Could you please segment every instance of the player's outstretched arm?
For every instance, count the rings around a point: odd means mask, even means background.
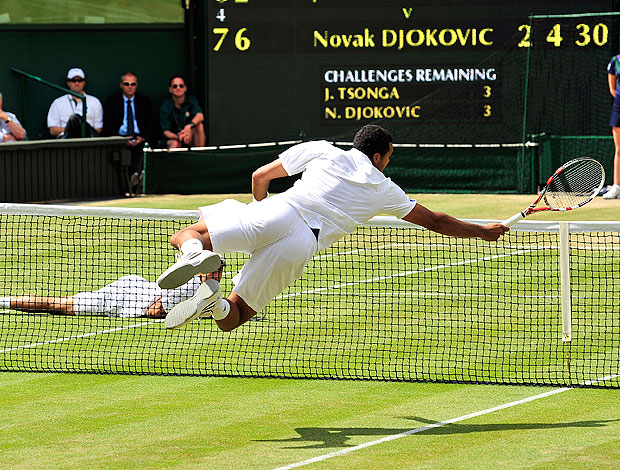
[[[430,210],[418,203],[410,213],[402,219],[407,221],[444,235],[469,238],[480,238],[487,241],[495,241],[510,229],[500,223],[490,223],[483,226],[462,221],[447,214]]]
[[[75,315],[73,299],[72,297],[49,297],[34,295],[25,295],[11,298],[10,305],[11,309],[27,312],[39,312],[55,314]]]
[[[254,171],[252,175],[252,193],[255,200],[259,201],[266,199],[270,181],[277,178],[288,176],[288,174],[284,168],[280,159],[278,159],[261,167]]]

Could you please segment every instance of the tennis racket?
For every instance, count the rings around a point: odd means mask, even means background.
[[[601,163],[589,157],[581,157],[567,162],[555,171],[539,194],[536,200],[527,208],[502,222],[503,225],[510,226],[534,212],[550,210],[555,211],[562,211],[573,210],[586,204],[599,194],[605,179],[605,173]],[[536,207],[542,199],[546,206]]]

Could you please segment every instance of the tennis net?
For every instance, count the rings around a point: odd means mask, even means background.
[[[389,217],[378,217],[313,258],[302,278],[276,299],[258,317],[230,333],[221,332],[212,320],[200,319],[179,330],[166,330],[161,319],[111,317],[103,315],[68,316],[21,312],[7,308],[0,310],[0,371],[53,371],[105,373],[348,379],[620,387],[620,316],[617,312],[620,287],[620,222],[562,224],[567,233],[560,237],[559,223],[522,221],[497,243],[444,237]],[[173,232],[195,221],[199,212],[0,204],[0,296],[69,296],[79,292],[96,290],[124,275],[139,275],[152,281],[174,260],[174,250],[166,243]],[[228,256],[222,286],[224,293],[232,289],[232,277],[247,259],[241,255]],[[569,305],[562,305],[562,285],[567,290],[567,279],[561,277],[562,265],[569,267]]]

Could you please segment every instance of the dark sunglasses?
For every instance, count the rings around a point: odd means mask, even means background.
[[[185,85],[183,84],[174,84],[173,83],[172,88],[185,88]]]
[[[84,82],[85,80],[81,78],[74,78],[67,81],[71,82],[76,83]]]
[[[123,82],[121,83],[125,86],[137,86],[137,82]]]

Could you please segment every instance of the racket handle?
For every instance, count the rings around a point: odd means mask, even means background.
[[[510,227],[520,220],[521,220],[526,216],[522,213],[524,212],[520,212],[507,219],[500,223],[506,226]]]

